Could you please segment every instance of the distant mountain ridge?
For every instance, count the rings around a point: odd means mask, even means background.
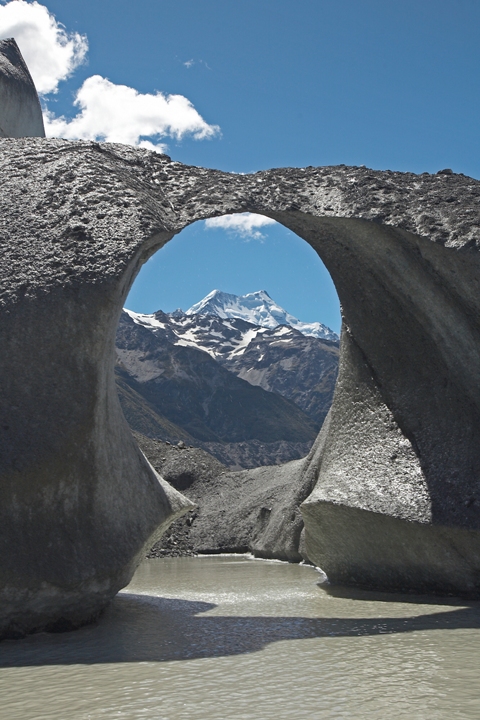
[[[239,296],[215,289],[204,298],[186,311],[185,315],[215,315],[224,319],[240,319],[261,327],[272,329],[280,325],[286,325],[294,328],[305,335],[339,342],[339,336],[328,327],[319,322],[309,323],[304,323],[286,311],[274,301],[265,290],[258,291]]]
[[[181,427],[192,436],[207,442],[240,442],[254,440],[265,442],[274,442],[282,440],[301,442],[313,441],[319,428],[297,405],[278,394],[266,391],[239,378],[216,362],[206,353],[198,349],[171,343],[161,334],[153,333],[133,322],[127,314],[123,314],[118,328],[116,348],[120,368],[123,372],[123,379],[135,391],[143,396],[157,412],[167,417],[169,421]]]
[[[305,334],[286,324],[275,324],[276,320],[263,316],[273,327],[260,326],[241,318],[222,317],[208,313],[194,314],[190,309],[187,314],[180,310],[170,313],[159,311],[151,315],[123,311],[117,332],[117,387],[126,418],[133,429],[149,437],[167,440],[179,440],[207,449],[227,464],[246,467],[283,462],[306,454],[330,407],[338,369],[338,342]],[[217,309],[235,304],[221,296],[238,297],[216,292],[208,294],[217,302]],[[250,298],[254,311],[258,310],[258,300],[264,301],[264,290]],[[283,311],[276,318],[293,317]],[[208,302],[201,301],[196,306],[208,307]],[[279,307],[270,299],[270,308]]]
[[[188,315],[178,310],[169,314],[159,311],[151,316],[124,311],[134,323],[141,326],[166,342],[206,352],[222,366],[242,379],[265,390],[276,393],[294,402],[317,423],[322,423],[331,404],[338,366],[338,342],[304,335],[292,327],[280,325],[272,329],[257,326],[240,319],[223,319],[214,315]]]

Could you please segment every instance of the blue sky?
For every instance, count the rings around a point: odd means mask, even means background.
[[[43,3],[69,33],[76,32],[88,38],[88,53],[69,78],[58,82],[58,93],[43,96],[49,109],[57,117],[64,116],[64,127],[80,111],[72,106],[75,95],[87,79],[97,75],[116,85],[125,85],[143,94],[181,95],[189,100],[198,115],[189,132],[150,137],[150,141],[168,145],[168,153],[177,161],[245,173],[271,167],[339,164],[364,165],[372,168],[433,172],[446,167],[480,178],[479,133],[480,3],[476,0],[401,0],[174,0],[67,0],[50,0]],[[198,223],[184,231],[143,268],[127,304],[136,311],[185,309],[215,287],[237,294],[265,288],[285,309],[306,321],[319,320],[339,330],[338,302],[329,277],[310,247],[280,226],[260,227],[256,237]]]

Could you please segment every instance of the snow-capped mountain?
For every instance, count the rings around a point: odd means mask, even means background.
[[[319,422],[314,420],[293,401],[273,391],[267,391],[258,383],[251,383],[240,378],[236,372],[231,372],[207,353],[190,342],[179,342],[178,317],[172,327],[168,327],[170,315],[155,313],[155,326],[138,322],[128,313],[124,312],[120,319],[116,337],[117,366],[116,371],[117,387],[124,414],[132,429],[145,435],[171,441],[180,439],[189,444],[200,445],[230,464],[240,464],[238,452],[250,466],[275,463],[280,452],[284,461],[301,457],[307,453],[319,429]],[[195,322],[195,317],[189,317],[189,323]],[[226,322],[215,318],[218,323]]]
[[[155,334],[164,338],[175,345],[181,345],[194,348],[206,352],[216,361],[229,360],[243,354],[246,349],[257,336],[270,332],[268,328],[255,325],[242,319],[228,318],[224,319],[214,315],[188,315],[178,310],[173,313],[166,314],[161,311],[151,315],[140,314],[129,310],[124,310],[135,323],[148,329]],[[273,331],[278,338],[290,330],[284,326],[277,326]]]
[[[338,336],[320,323],[301,323],[283,310],[263,291],[240,297],[215,291],[185,313],[180,310],[170,313],[141,314],[125,309],[117,331],[117,382],[124,412],[133,429],[152,437],[177,438],[189,443],[198,443],[228,463],[270,464],[278,461],[281,442],[282,462],[306,453],[331,404],[338,367]],[[304,326],[317,332],[323,327],[329,334],[328,339],[301,331]]]
[[[224,318],[214,315],[193,314],[187,315],[179,310],[168,314],[161,311],[150,315],[125,310],[125,314],[135,326],[140,326],[149,331],[161,342],[173,346],[181,346],[206,353],[226,369],[249,383],[292,400],[316,422],[322,423],[331,403],[338,366],[338,342],[305,335],[296,329],[287,325],[278,325],[272,328],[258,326],[239,318]],[[149,367],[148,363],[141,362],[141,374],[160,372]],[[117,351],[123,359],[126,345],[121,352],[117,346]]]
[[[227,293],[218,290],[214,290],[204,298],[186,311],[185,315],[213,315],[225,319],[240,319],[257,326],[273,329],[280,325],[292,326],[304,335],[335,341],[339,340],[339,336],[326,326],[319,322],[305,323],[299,320],[275,303],[265,290],[261,290],[241,296]]]

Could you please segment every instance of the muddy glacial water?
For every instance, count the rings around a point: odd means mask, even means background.
[[[129,587],[120,594],[97,624],[65,634],[39,634],[22,640],[0,642],[0,720],[252,720],[287,719],[306,720],[338,718],[449,720],[456,718],[480,719],[480,602],[348,592],[317,584],[321,576],[311,567],[256,560],[243,556],[210,557],[148,560],[141,565]]]

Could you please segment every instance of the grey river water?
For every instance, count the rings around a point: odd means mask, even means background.
[[[256,560],[244,555],[191,558],[172,558],[144,561],[129,587],[120,594],[97,624],[64,634],[39,634],[20,641],[0,642],[0,720],[201,720],[239,720],[361,718],[430,720],[460,718],[480,718],[480,603],[334,591],[318,584],[319,574],[311,567]]]

